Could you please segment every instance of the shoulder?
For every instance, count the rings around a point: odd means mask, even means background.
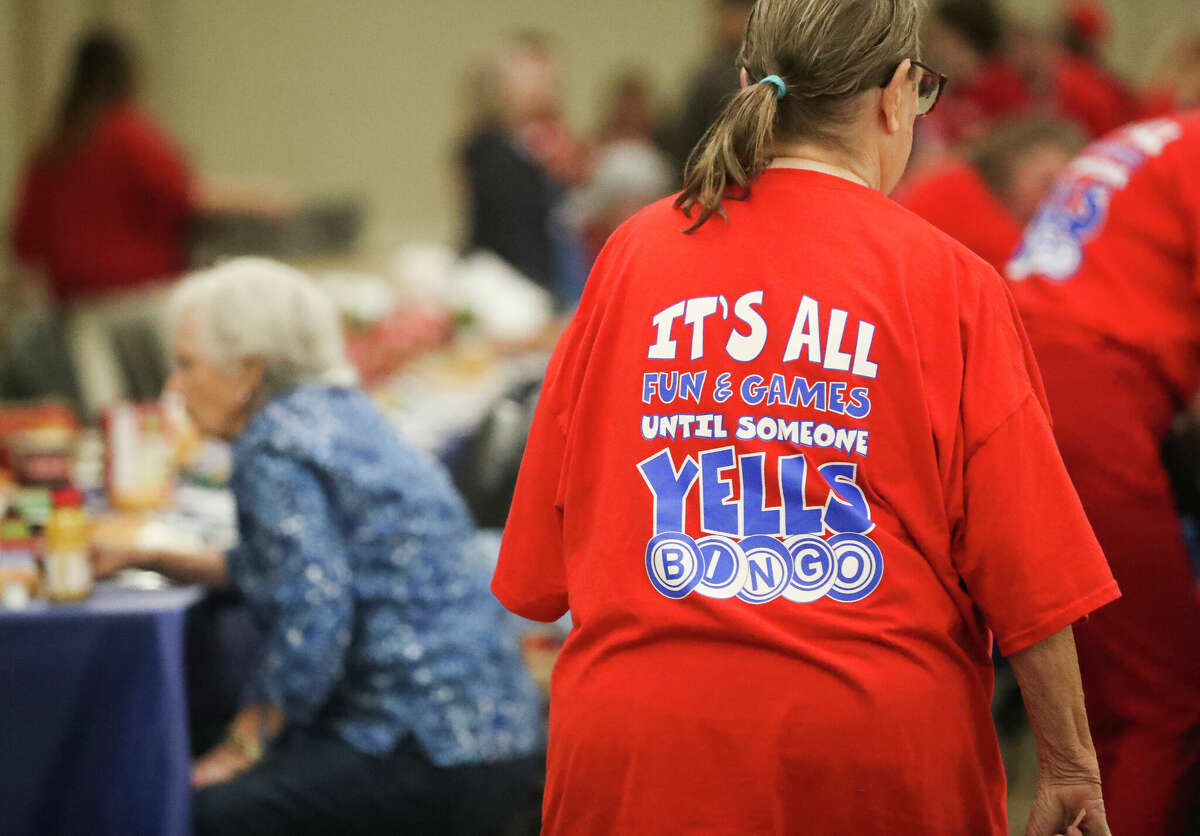
[[[264,453],[316,461],[326,458],[341,439],[366,431],[378,432],[381,419],[365,394],[360,389],[348,387],[302,386],[273,399],[254,416],[235,445],[235,455],[240,462]]]
[[[157,146],[171,146],[171,140],[166,130],[145,110],[133,103],[123,103],[114,106],[106,113],[97,127],[97,136],[135,147]]]

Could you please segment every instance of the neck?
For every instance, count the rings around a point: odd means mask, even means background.
[[[877,166],[873,166],[846,157],[819,146],[807,145],[789,145],[778,147],[769,168],[786,168],[816,171],[838,177],[877,190],[882,190],[882,178]]]

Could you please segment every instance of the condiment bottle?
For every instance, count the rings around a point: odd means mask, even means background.
[[[52,600],[62,602],[83,600],[92,593],[94,582],[88,551],[89,543],[88,517],[81,507],[81,497],[78,491],[64,488],[54,494],[54,509],[46,525],[44,562],[46,595]]]

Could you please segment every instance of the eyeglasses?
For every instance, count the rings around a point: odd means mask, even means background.
[[[925,116],[934,110],[948,82],[948,77],[936,71],[919,61],[913,60],[911,64],[921,72],[918,81],[918,100],[917,117]],[[881,82],[880,87],[887,87],[895,73],[895,69]]]

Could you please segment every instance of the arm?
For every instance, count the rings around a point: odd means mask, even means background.
[[[93,571],[98,578],[108,577],[123,569],[132,568],[156,571],[179,583],[190,584],[201,584],[216,588],[226,587],[229,583],[226,554],[213,549],[187,553],[173,552],[144,551],[105,543],[102,537],[98,537],[92,550]]]
[[[1087,836],[1109,836],[1102,797],[1099,767],[1089,732],[1073,635],[1069,627],[1009,657],[1020,687],[1032,728],[1036,737],[1040,772],[1037,793],[1027,828],[1027,836],[1050,836],[1061,833],[1081,833]],[[1078,829],[1066,830],[1074,822],[1079,824]]]

